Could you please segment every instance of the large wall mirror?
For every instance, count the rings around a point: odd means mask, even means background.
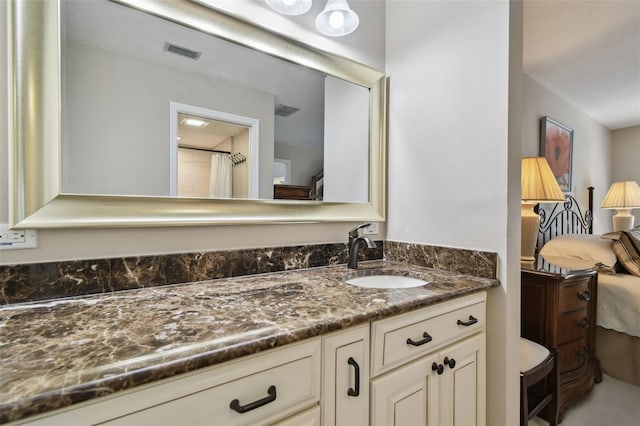
[[[384,73],[285,38],[195,2],[139,0],[63,0],[59,2],[9,2],[11,83],[10,152],[10,222],[20,228],[103,227],[289,222],[384,220],[385,186],[386,87]]]

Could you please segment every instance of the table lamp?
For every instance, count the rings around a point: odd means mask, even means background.
[[[636,181],[625,181],[623,182],[614,182],[609,189],[602,203],[601,208],[606,209],[618,209],[617,214],[613,216],[614,231],[621,231],[633,228],[634,224],[634,217],[629,211],[634,208],[640,208],[640,187]]]
[[[535,250],[540,222],[540,217],[534,210],[535,205],[541,202],[565,202],[565,197],[556,180],[547,161],[544,157],[526,157],[521,159],[521,258],[521,262],[528,262],[532,263],[535,259]]]

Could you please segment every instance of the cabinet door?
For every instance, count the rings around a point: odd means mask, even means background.
[[[444,426],[466,426],[471,425],[484,426],[486,421],[485,404],[486,381],[485,374],[485,335],[481,334],[467,339],[462,342],[448,347],[440,353],[439,362],[445,366],[444,374],[440,376],[439,410],[440,414],[439,425]],[[454,367],[450,368],[453,360]]]
[[[420,359],[372,380],[371,393],[371,415],[372,425],[378,426],[408,426],[425,425],[438,426],[438,376],[432,369],[432,364],[438,361],[437,355],[431,355]]]
[[[331,335],[324,338],[324,385],[322,398],[323,410],[323,425],[350,426],[368,425],[369,421],[369,324]]]

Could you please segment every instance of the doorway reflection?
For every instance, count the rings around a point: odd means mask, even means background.
[[[249,127],[194,115],[178,113],[177,140],[178,161],[177,182],[178,196],[185,197],[214,198],[249,198],[248,164],[246,155],[249,151]]]

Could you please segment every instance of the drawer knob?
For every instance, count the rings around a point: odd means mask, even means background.
[[[478,321],[478,319],[470,315],[468,321],[465,321],[457,320],[457,324],[460,325],[467,327],[477,323]]]
[[[407,339],[407,344],[414,346],[420,346],[427,343],[432,341],[432,336],[431,336],[426,332],[424,332],[422,338],[423,336],[423,340],[415,341],[410,338]]]
[[[355,389],[351,388],[352,387],[348,388],[348,390],[347,395],[355,397],[359,396],[360,392],[360,368],[358,364],[353,357],[349,357],[348,362],[348,364],[354,367],[355,371]]]
[[[438,364],[435,362],[433,362],[432,365],[432,371],[436,371],[438,375],[442,375],[444,371],[444,367],[442,364]]]
[[[582,357],[586,360],[589,356],[589,353],[586,347],[583,348],[576,351],[576,353],[577,355]]]
[[[588,289],[581,292],[578,292],[577,295],[578,298],[587,302],[589,302],[591,298],[591,293]]]
[[[448,367],[452,369],[455,367],[456,363],[455,359],[451,358],[450,360],[448,357],[445,357],[443,362],[445,363],[443,364],[450,366]]]
[[[265,405],[272,402],[276,400],[276,388],[273,384],[267,389],[268,396],[259,400],[250,403],[245,405],[240,405],[239,399],[234,399],[230,404],[230,408],[239,413],[245,413]]]
[[[585,329],[589,329],[589,322],[587,318],[586,317],[576,322],[577,325],[584,328]]]

